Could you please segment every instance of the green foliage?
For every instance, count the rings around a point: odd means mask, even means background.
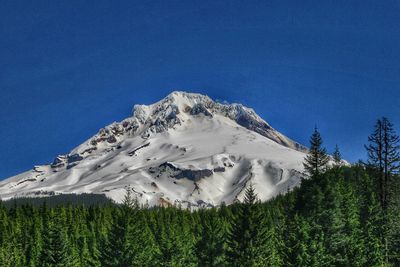
[[[128,192],[123,205],[76,206],[64,205],[50,208],[45,204],[39,208],[28,204],[6,207],[0,203],[0,266],[247,266],[385,266],[386,256],[382,233],[386,226],[379,199],[376,180],[373,173],[361,165],[350,167],[339,166],[339,170],[328,170],[313,179],[303,181],[302,186],[265,203],[259,203],[253,185],[246,190],[243,203],[193,211],[171,207],[141,208]],[[399,251],[398,247],[399,225],[398,213],[390,212],[390,230],[389,265],[399,266]],[[391,208],[396,208],[394,199]]]
[[[255,190],[252,183],[251,182],[248,188],[247,188],[245,192],[244,203],[247,204],[255,204],[257,201],[257,193],[256,195]]]
[[[385,263],[393,262],[400,265],[399,247],[400,243],[399,239],[400,235],[400,225],[399,221],[400,205],[399,197],[400,191],[399,181],[400,161],[400,137],[397,135],[393,125],[387,118],[383,117],[376,122],[373,133],[368,138],[369,144],[365,146],[368,153],[368,166],[375,179],[375,182],[378,186],[376,191],[378,194],[380,203],[382,210],[382,225],[384,226],[382,230],[382,241],[385,251]]]
[[[336,145],[335,148],[334,153],[332,154],[334,162],[336,167],[340,167],[342,163],[342,158],[338,145]]]
[[[322,142],[323,144],[322,138],[317,128],[316,127],[310,139],[310,147],[309,152],[303,164],[306,172],[308,173],[310,177],[317,177],[325,171],[329,158],[326,152],[326,149],[322,147]]]
[[[199,214],[200,220],[199,222],[201,226],[199,234],[199,238],[196,244],[195,250],[197,257],[199,266],[221,266],[225,261],[225,253],[224,249],[226,234],[225,230],[223,226],[223,221],[218,215],[217,210],[213,209],[209,211],[200,211]]]

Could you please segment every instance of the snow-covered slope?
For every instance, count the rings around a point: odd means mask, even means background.
[[[0,195],[3,200],[17,196],[38,196],[65,193],[104,193],[116,201],[122,201],[127,188],[131,189],[142,203],[147,202],[151,205],[181,203],[185,205],[206,206],[219,204],[223,202],[229,204],[238,199],[242,199],[245,187],[252,183],[261,200],[266,200],[299,184],[303,172],[302,162],[307,149],[276,131],[257,115],[254,111],[239,104],[224,104],[218,103],[203,95],[183,92],[173,92],[162,100],[149,106],[135,105],[132,116],[119,123],[114,123],[102,129],[94,136],[68,154],[58,156],[51,165],[36,166],[31,170],[0,182]]]

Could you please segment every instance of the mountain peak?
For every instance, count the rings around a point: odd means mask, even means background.
[[[178,90],[174,90],[176,91],[172,91],[166,98],[172,98],[177,97],[190,99],[197,98],[210,98],[206,95],[202,95],[204,94],[190,92]]]
[[[174,91],[160,101],[150,105],[134,105],[132,116],[120,122],[115,122],[105,127],[87,141],[72,150],[69,154],[58,156],[51,165],[37,166],[32,170],[4,181],[0,186],[0,196],[7,198],[16,195],[22,196],[74,192],[84,192],[105,193],[116,200],[121,200],[126,188],[132,188],[139,198],[149,201],[154,204],[158,201],[172,202],[176,200],[198,205],[204,203],[215,205],[222,202],[231,203],[236,199],[241,198],[243,190],[250,181],[268,188],[261,192],[262,199],[267,199],[298,184],[302,169],[302,161],[306,148],[276,131],[252,109],[239,104],[218,103],[205,95],[180,91]]]
[[[187,107],[189,106],[190,107],[196,104],[200,104],[201,103],[204,105],[208,105],[211,103],[215,103],[211,98],[206,95],[201,94],[182,91],[173,91],[163,99],[160,101],[152,105],[158,106],[161,105],[167,106],[165,105],[174,105],[178,107],[179,109],[183,110]]]
[[[87,146],[80,146],[72,152],[77,153],[81,153],[82,151],[95,149],[101,143],[106,145],[117,143],[124,139],[129,137],[140,136],[145,139],[155,134],[164,132],[181,127],[185,127],[184,123],[190,121],[195,117],[205,117],[211,120],[219,120],[215,117],[223,117],[232,121],[240,126],[259,134],[272,140],[281,145],[300,151],[307,151],[307,148],[283,135],[274,129],[265,121],[252,109],[236,103],[231,104],[215,102],[208,96],[196,93],[190,93],[182,91],[173,91],[163,99],[153,104],[147,105],[135,105],[133,109],[133,115],[121,122],[116,122],[102,129],[87,142]]]

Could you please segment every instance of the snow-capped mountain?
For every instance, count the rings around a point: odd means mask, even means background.
[[[65,155],[57,156],[51,165],[36,166],[31,170],[0,182],[0,198],[7,199],[18,196],[38,196],[67,193],[103,193],[118,202],[123,199],[126,189],[130,188],[142,203],[147,202],[151,205],[181,203],[185,205],[204,206],[217,205],[223,202],[230,204],[237,199],[241,200],[246,187],[252,182],[260,199],[265,200],[298,185],[302,177],[302,164],[307,148],[289,139],[274,129],[251,109],[239,104],[220,104],[204,95],[182,92],[173,92],[162,100],[149,106],[135,104],[132,116],[120,122],[112,124],[102,129],[94,136]]]

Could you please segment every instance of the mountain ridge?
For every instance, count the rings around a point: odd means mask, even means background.
[[[50,165],[37,166],[32,170],[0,182],[0,196],[5,199],[15,196],[39,196],[54,193],[105,193],[116,201],[121,201],[121,197],[126,188],[131,188],[140,200],[156,205],[164,201],[171,203],[176,201],[195,205],[217,205],[223,202],[231,203],[239,198],[248,181],[263,180],[257,183],[265,185],[257,189],[261,192],[261,198],[267,199],[298,184],[302,176],[302,168],[301,161],[305,154],[307,148],[283,135],[274,129],[251,109],[239,104],[224,104],[216,102],[204,95],[179,91],[174,91],[162,100],[150,105],[135,105],[132,111],[132,116],[119,122],[115,122],[103,128],[96,134],[67,154],[58,156]],[[262,147],[252,146],[251,142],[259,143]],[[214,192],[212,186],[217,186],[220,192]],[[262,178],[269,177],[268,186]],[[270,155],[262,153],[263,146]],[[294,164],[285,164],[295,160]]]

